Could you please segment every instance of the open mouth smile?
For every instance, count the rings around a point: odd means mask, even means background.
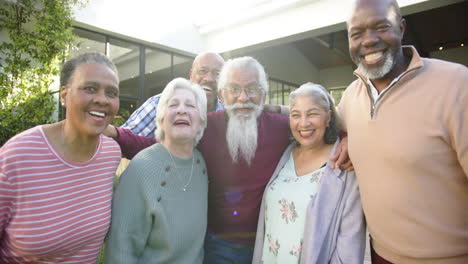
[[[299,130],[299,134],[302,138],[306,138],[310,137],[315,133],[315,129],[312,129],[308,130]]]
[[[106,113],[97,111],[89,111],[89,114],[92,116],[97,117],[104,118],[108,115]]]
[[[174,123],[175,126],[190,126],[189,122],[186,120],[176,120]]]
[[[365,63],[369,65],[376,64],[381,61],[384,57],[385,54],[384,51],[378,51],[376,52],[370,53],[362,56],[363,59]]]

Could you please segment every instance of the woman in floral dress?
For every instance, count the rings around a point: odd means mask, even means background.
[[[284,152],[272,177],[265,190],[260,212],[253,263],[263,263],[268,264],[281,263],[347,263],[363,263],[365,244],[365,223],[355,173],[332,168],[328,158],[334,154],[338,142],[339,123],[332,100],[328,92],[321,85],[306,83],[290,94],[290,129],[295,140]]]

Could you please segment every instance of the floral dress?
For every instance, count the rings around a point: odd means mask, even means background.
[[[321,177],[325,167],[321,168],[302,176],[297,176],[295,171],[293,154],[291,153],[290,158],[279,173],[277,177],[266,190],[265,199],[265,240],[262,257],[262,263],[268,264],[272,264],[276,263],[281,264],[287,263],[288,264],[299,263],[304,229],[305,225],[307,208],[310,202],[314,200],[319,188]]]

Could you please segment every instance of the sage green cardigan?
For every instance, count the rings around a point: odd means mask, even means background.
[[[173,158],[178,167],[176,168],[167,151],[161,144],[155,144],[139,153],[130,163],[128,167],[123,173],[114,196],[112,211],[112,220],[105,252],[105,263],[119,264],[146,263],[168,263],[172,264],[203,263],[203,245],[207,223],[207,202],[208,182],[205,161],[198,150],[194,150],[193,176],[185,191],[182,190],[184,185],[189,181],[193,158],[185,159]]]

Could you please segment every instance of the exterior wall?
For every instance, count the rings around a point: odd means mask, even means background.
[[[319,77],[320,77],[318,82],[326,88],[329,89],[337,89],[346,88],[350,83],[357,78],[353,75],[354,68],[350,65],[344,66],[331,68],[323,69],[319,71]]]
[[[251,53],[248,55],[255,58],[264,66],[268,76],[274,78],[300,85],[304,83],[318,81],[318,77],[319,73],[316,67],[309,61],[296,49],[292,46],[288,45],[287,48],[283,48],[279,49],[274,47],[265,48]]]
[[[225,52],[285,38],[306,38],[344,29],[344,24],[352,1],[332,0],[258,1],[256,3],[266,3],[271,6],[277,4],[278,8],[265,13],[257,12],[259,8],[255,7],[238,12],[227,11],[223,5],[210,0],[190,1],[177,0],[171,1],[155,1],[135,0],[130,3],[125,0],[100,0],[91,2],[84,8],[75,10],[76,21],[133,37],[189,52],[196,54],[208,50],[219,52]],[[462,1],[463,0],[398,0],[404,13],[410,13]],[[195,26],[194,22],[205,16],[214,17],[218,14],[218,19],[207,25]],[[250,13],[250,17],[242,19],[243,13]],[[223,28],[212,28],[218,24],[228,26]],[[279,5],[287,2],[291,4],[281,6]],[[217,9],[212,7],[216,5]]]
[[[117,32],[124,35],[143,40],[156,43],[165,46],[195,54],[204,50],[204,41],[191,21],[192,16],[202,15],[196,11],[195,5],[200,4],[196,1],[157,1],[135,0],[131,1],[121,0],[101,0],[97,1],[88,1],[86,8],[77,8],[74,10],[75,18],[77,22],[86,24],[112,32]]]

